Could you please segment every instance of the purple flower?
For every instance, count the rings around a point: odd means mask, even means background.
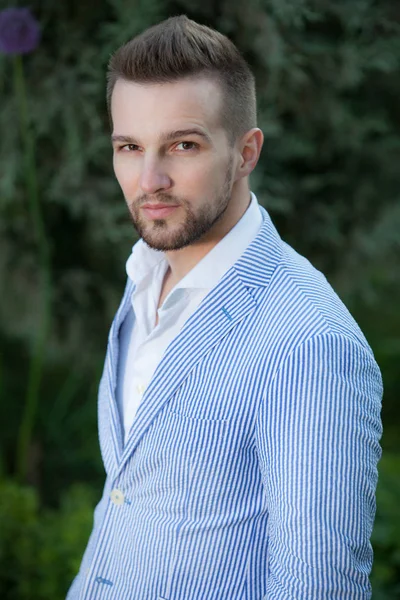
[[[40,38],[40,33],[39,24],[27,8],[9,8],[0,12],[0,52],[7,54],[11,54],[18,55],[32,52],[38,45]]]

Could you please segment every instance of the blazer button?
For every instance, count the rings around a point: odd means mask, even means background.
[[[124,503],[125,499],[123,492],[118,489],[113,489],[110,494],[110,498],[113,503],[118,506],[122,505]]]

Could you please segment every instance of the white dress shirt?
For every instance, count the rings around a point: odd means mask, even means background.
[[[152,377],[167,347],[176,336],[204,298],[239,258],[258,233],[262,223],[262,217],[255,194],[251,194],[251,201],[248,208],[240,220],[216,246],[201,259],[189,273],[173,288],[165,299],[161,307],[157,310],[163,280],[168,267],[168,263],[164,253],[149,248],[141,239],[135,244],[126,265],[127,274],[136,286],[132,296],[132,310],[128,314],[120,330],[120,357],[118,369],[117,397],[120,413],[124,428],[126,441],[142,396]],[[158,314],[158,323],[155,327],[156,313]]]

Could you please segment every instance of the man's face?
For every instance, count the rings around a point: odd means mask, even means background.
[[[228,140],[227,132],[221,127],[222,95],[219,84],[209,79],[182,79],[175,83],[152,84],[139,84],[118,80],[113,91],[111,106],[113,125],[114,170],[128,205],[134,225],[139,234],[150,247],[163,251],[176,250],[200,240],[222,221],[232,193],[234,163],[233,150]]]

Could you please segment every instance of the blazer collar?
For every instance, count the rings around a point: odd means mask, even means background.
[[[282,256],[282,241],[267,211],[261,205],[260,208],[263,218],[263,224],[258,234],[238,260],[233,267],[245,285],[250,288],[261,287],[268,286],[272,275]]]

